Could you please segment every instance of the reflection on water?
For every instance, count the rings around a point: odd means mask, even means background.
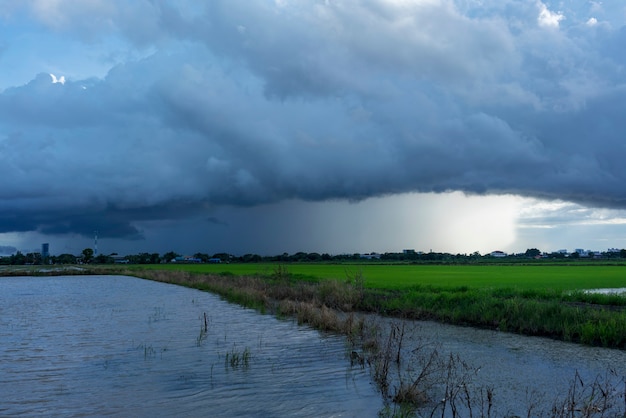
[[[607,294],[625,295],[626,297],[626,288],[602,288],[598,289],[593,289],[585,290],[586,293]]]
[[[0,278],[0,415],[45,416],[314,416],[375,416],[383,406],[366,370],[349,368],[344,338],[325,334],[224,302],[211,294],[181,287],[120,276],[65,277],[24,277]],[[247,352],[247,361],[231,361]],[[207,331],[204,333],[204,313],[207,313]]]

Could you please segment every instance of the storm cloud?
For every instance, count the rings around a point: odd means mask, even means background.
[[[248,207],[296,199],[305,201],[358,200],[404,193],[460,191],[470,194],[508,194],[572,202],[591,207],[626,209],[626,141],[625,5],[566,1],[557,9],[540,1],[513,0],[463,1],[444,0],[250,1],[246,0],[101,2],[31,0],[12,6],[0,6],[0,24],[14,32],[24,18],[41,29],[91,48],[117,44],[120,52],[103,76],[75,76],[84,72],[58,62],[66,71],[53,74],[44,67],[24,84],[5,86],[0,93],[0,232],[38,231],[45,234],[72,233],[141,239],[144,235],[135,222],[201,216],[219,225],[209,209],[219,206]],[[9,36],[0,43],[0,65],[6,65],[20,38]]]

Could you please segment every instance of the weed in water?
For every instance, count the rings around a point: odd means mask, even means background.
[[[238,368],[240,367],[248,369],[251,355],[249,348],[246,347],[243,351],[238,351],[236,347],[237,346],[233,346],[232,350],[226,353],[225,360],[225,364],[230,366],[232,368]]]
[[[196,344],[197,346],[201,346],[202,344],[206,339],[208,335],[208,326],[209,320],[207,317],[206,313],[204,313],[202,319],[204,320],[200,329],[200,332],[196,339]]]
[[[196,346],[200,347],[206,339],[208,335],[204,328],[201,328],[199,334],[196,339]]]
[[[157,322],[161,320],[165,320],[166,318],[164,308],[160,307],[154,307],[154,309],[153,313],[149,316],[148,321],[150,323]]]
[[[153,346],[144,344],[140,344],[137,348],[139,350],[143,349],[144,353],[144,359],[152,358],[156,356],[156,352],[157,352]]]

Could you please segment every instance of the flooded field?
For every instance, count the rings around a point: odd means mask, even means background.
[[[194,416],[325,416],[330,417],[375,416],[382,407],[382,401],[365,370],[349,366],[344,338],[328,335],[224,302],[214,295],[186,288],[121,276],[72,276],[68,277],[0,277],[0,416]]]
[[[231,416],[375,417],[385,410],[385,401],[373,381],[371,368],[350,364],[351,353],[344,337],[323,333],[225,302],[211,294],[188,288],[121,276],[67,276],[63,277],[0,277],[0,416]],[[531,407],[537,412],[530,416],[543,416],[538,411],[548,411],[557,399],[567,396],[575,377],[587,385],[605,377],[618,385],[626,375],[626,351],[581,346],[540,338],[426,322],[406,321],[403,326],[405,333],[401,346],[404,368],[415,376],[426,353],[436,350],[442,357],[457,355],[467,367],[467,388],[477,393],[488,388],[493,394],[493,416],[526,415]],[[447,391],[442,380],[433,384],[426,407],[417,412],[427,417],[431,411],[440,410]],[[368,318],[387,329],[403,322],[379,317]],[[614,398],[624,403],[622,393]],[[450,410],[442,416],[453,416]]]

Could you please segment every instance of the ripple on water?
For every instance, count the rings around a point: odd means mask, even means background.
[[[384,405],[366,370],[349,368],[344,338],[325,334],[224,302],[214,295],[187,288],[121,276],[0,278],[0,415],[35,416],[199,416],[376,416]],[[576,372],[587,382],[613,368],[619,376],[626,376],[626,352],[584,346],[493,331],[450,326],[429,322],[411,323],[414,332],[408,333],[404,345],[407,354],[417,346],[437,347],[443,354],[458,354],[473,367],[480,369],[474,381],[475,386],[495,387],[495,400],[500,409],[525,414],[529,389],[549,403],[566,392]],[[248,364],[230,365],[226,356],[247,350],[251,353]],[[208,320],[208,333],[202,333],[205,312]]]
[[[121,276],[72,277],[0,278],[0,305],[2,309],[0,360],[0,415],[57,416],[101,415],[120,416],[196,416],[200,413],[217,416],[376,416],[383,403],[364,370],[351,370],[347,361],[345,342],[341,337],[325,335],[313,330],[229,304],[210,294],[186,288]],[[247,349],[250,354],[248,365],[231,366],[225,355],[240,353]],[[205,311],[209,319],[209,329],[204,338],[200,338]]]

